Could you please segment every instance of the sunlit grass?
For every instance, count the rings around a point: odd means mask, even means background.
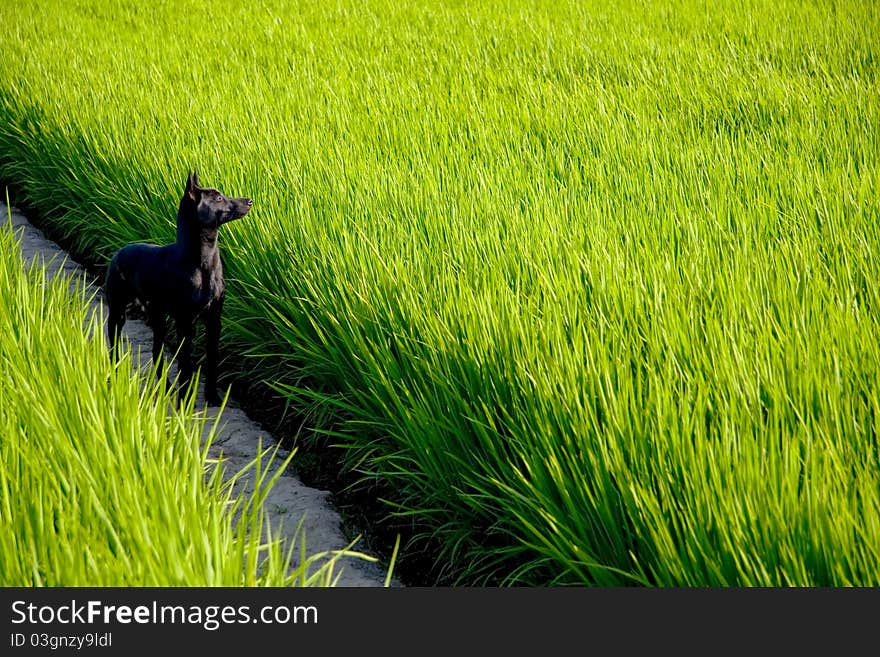
[[[252,213],[221,236],[230,284],[225,344],[252,357],[239,367],[266,380],[318,419],[329,411],[347,465],[392,485],[396,512],[411,515],[423,534],[440,540],[443,561],[457,581],[664,585],[877,584],[880,577],[880,478],[877,434],[880,363],[878,213],[878,5],[870,2],[512,2],[279,2],[41,2],[0,8],[6,34],[0,73],[0,174],[21,184],[25,197],[89,254],[104,259],[128,240],[168,241],[186,170],[197,165],[205,183],[256,199]]]

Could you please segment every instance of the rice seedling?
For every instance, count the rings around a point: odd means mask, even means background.
[[[325,430],[340,444],[345,466],[394,490],[388,512],[411,518],[420,531],[401,551],[403,561],[423,537],[440,542],[445,573],[455,582],[682,585],[876,585],[880,576],[880,478],[877,434],[880,361],[878,227],[879,7],[870,1],[705,3],[700,0],[545,2],[281,2],[35,2],[0,7],[7,33],[0,70],[0,176],[20,184],[26,199],[97,260],[131,240],[169,241],[183,172],[196,165],[206,181],[256,200],[249,224],[230,227],[224,243],[230,285],[227,338],[242,372],[267,380],[295,405],[334,420]]]

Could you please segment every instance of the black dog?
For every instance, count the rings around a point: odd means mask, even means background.
[[[192,344],[196,321],[200,316],[204,320],[206,332],[205,397],[207,404],[218,405],[217,369],[222,310],[225,290],[221,260],[217,241],[219,225],[246,216],[253,202],[248,198],[229,198],[212,188],[202,188],[196,171],[188,177],[177,215],[177,242],[164,246],[140,243],[127,245],[114,255],[107,271],[105,291],[108,307],[108,331],[113,359],[118,358],[118,336],[125,322],[125,311],[131,303],[137,302],[145,309],[153,334],[152,354],[155,363],[159,360],[166,331],[166,315],[174,319],[179,348],[178,353],[180,396],[193,376]]]

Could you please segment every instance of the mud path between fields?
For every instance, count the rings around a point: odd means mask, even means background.
[[[264,505],[265,515],[277,537],[280,524],[282,536],[292,537],[301,519],[305,536],[308,554],[345,549],[350,543],[343,534],[341,517],[328,501],[329,492],[308,487],[288,468],[278,479],[267,496]],[[277,441],[246,414],[231,398],[219,419],[218,408],[207,408],[206,433],[219,421],[218,432],[208,454],[212,458],[223,459],[227,474],[238,472],[256,457],[260,440],[263,448],[274,447]],[[97,292],[93,302],[95,308],[104,303],[104,296],[97,281],[56,244],[48,239],[19,211],[13,207],[10,216],[5,203],[0,202],[0,222],[6,224],[10,217],[16,234],[20,236],[22,256],[28,266],[35,262],[44,263],[50,275],[60,271],[78,277]],[[387,566],[361,559],[347,556],[341,558],[336,568],[339,586],[382,586]],[[141,367],[149,367],[153,333],[143,321],[128,319],[124,328],[127,345],[136,359],[140,355]],[[244,493],[253,490],[253,477],[247,476],[237,485]],[[290,452],[279,448],[275,464],[269,467],[276,468]],[[204,409],[203,389],[200,385],[196,405],[197,411]],[[294,554],[292,566],[299,560],[298,548]],[[176,369],[172,365],[170,375],[174,376]],[[357,542],[352,549],[360,550]]]

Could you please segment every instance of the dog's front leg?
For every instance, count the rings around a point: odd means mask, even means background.
[[[205,317],[206,356],[205,365],[205,400],[208,405],[216,406],[220,404],[220,399],[217,390],[217,374],[219,358],[219,348],[221,325],[221,315],[223,304],[223,296],[213,302]]]
[[[177,358],[179,375],[179,381],[178,400],[181,401],[187,392],[193,375],[193,370],[192,349],[194,329],[194,321],[189,317],[177,317],[175,321],[178,344],[178,354]]]

